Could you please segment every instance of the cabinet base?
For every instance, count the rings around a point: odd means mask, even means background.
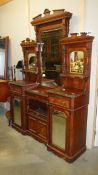
[[[46,145],[47,145],[47,141],[46,138],[42,138],[39,136],[27,130],[26,133],[27,135],[31,136],[36,140],[40,142],[45,144]]]
[[[72,155],[67,155],[67,153],[62,152],[59,150],[49,145],[47,145],[47,150],[50,151],[51,151],[57,155],[65,160],[70,163],[74,162],[78,157],[80,157],[81,154],[86,151],[86,147],[85,146],[83,147],[78,151]]]
[[[11,128],[13,128],[24,135],[26,135],[26,130],[23,130],[22,128],[15,124],[10,125],[13,127]]]

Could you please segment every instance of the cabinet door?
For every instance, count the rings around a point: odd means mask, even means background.
[[[18,97],[14,97],[13,100],[13,117],[14,123],[20,126],[21,128],[21,101]]]
[[[68,136],[68,115],[66,111],[61,108],[59,108],[55,106],[56,107],[52,106],[50,108],[49,123],[49,140],[48,144],[50,145],[51,149],[60,150],[61,152],[65,152],[65,149],[67,152],[67,146],[68,142],[67,144],[68,140],[67,138]]]
[[[37,131],[36,132],[37,128],[36,125],[37,127],[37,120],[33,117],[28,116],[28,130],[35,134]]]
[[[40,120],[39,120],[37,124],[37,130],[38,134],[42,139],[46,140],[47,138],[47,123]]]
[[[60,148],[64,150],[65,150],[66,140],[66,117],[64,113],[64,112],[56,110],[54,110],[52,114],[52,144],[55,145]]]

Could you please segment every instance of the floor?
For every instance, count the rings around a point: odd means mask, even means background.
[[[0,175],[51,175],[98,175],[98,147],[95,148],[91,150],[87,150],[84,154],[73,163],[71,164],[68,163],[51,152],[47,151],[47,148],[42,144],[33,139],[32,137],[26,136],[21,135],[20,133],[16,131],[12,128],[8,126],[8,123],[6,118],[4,115],[4,111],[2,107],[0,107]]]

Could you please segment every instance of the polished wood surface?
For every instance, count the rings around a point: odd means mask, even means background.
[[[9,88],[9,81],[7,80],[0,80],[0,102],[4,102],[8,101],[9,95],[10,97]]]

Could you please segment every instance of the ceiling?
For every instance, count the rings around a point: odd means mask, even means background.
[[[11,1],[12,0],[0,0],[0,6],[1,6]]]

